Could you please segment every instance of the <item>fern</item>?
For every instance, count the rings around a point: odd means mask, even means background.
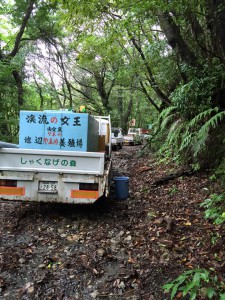
[[[164,130],[172,120],[173,119],[174,119],[177,112],[176,113],[177,108],[176,106],[173,106],[169,107],[165,109],[160,113],[159,118],[159,123],[162,120],[160,127],[161,127],[161,130]]]
[[[178,120],[174,123],[172,125],[170,128],[169,133],[167,137],[167,140],[169,144],[173,144],[179,141],[181,133],[181,132],[183,129],[184,125],[181,121],[180,119]]]
[[[171,106],[165,109],[160,113],[159,118],[164,118],[172,112],[172,111],[176,111],[177,109],[177,107],[175,106]]]
[[[182,128],[181,124],[180,123],[180,119],[177,119],[177,107],[175,106],[171,106],[162,111],[160,115],[159,116],[160,119],[162,119],[161,126],[160,124],[161,131],[165,130],[169,125],[170,123],[169,133],[166,140],[167,140],[167,143],[170,144],[174,142],[178,137]],[[174,121],[175,119],[175,123]]]
[[[214,128],[218,127],[218,123],[222,121],[222,120],[225,115],[225,111],[222,111],[218,113],[214,116],[207,122],[206,122],[204,126],[209,126],[213,128]]]
[[[215,108],[211,108],[207,110],[200,113],[191,120],[188,126],[188,130],[189,129],[195,126],[201,121],[203,121],[206,117],[210,117],[212,113],[216,113],[218,112],[218,108],[217,107]]]
[[[191,146],[189,145],[192,145],[195,140],[195,136],[194,133],[189,133],[191,134],[185,135],[186,136],[182,139],[181,146],[179,148],[179,152],[181,152],[189,147]]]
[[[197,142],[194,148],[194,156],[197,156],[200,151],[204,147],[209,136],[209,132],[211,129],[215,129],[218,127],[219,123],[223,118],[225,115],[225,111],[223,111],[218,113],[208,120],[200,129],[197,133],[196,135],[197,139],[196,137]]]
[[[172,122],[174,118],[174,114],[171,114],[167,115],[167,116],[163,118],[161,125],[161,130],[164,130],[168,125],[168,124]]]
[[[197,140],[196,138],[197,142],[194,144],[193,145],[193,156],[196,157],[197,157],[199,153],[203,151],[205,149],[206,141],[208,137],[208,135],[204,135],[201,137],[202,138]]]
[[[207,121],[202,125],[203,121],[213,113],[218,111],[218,107],[213,109],[209,109],[199,114],[189,122],[185,131],[180,148],[179,149],[180,152],[186,149],[191,146],[193,149],[194,156],[196,157],[201,150],[203,150],[207,140],[209,136],[209,133],[211,129],[215,129],[219,126],[219,122],[222,120],[225,115],[225,111],[220,112],[213,116]]]
[[[167,109],[161,113],[161,117],[164,118],[161,124],[161,129],[167,128],[170,122],[176,117],[176,121],[172,123],[169,127],[168,133],[165,144],[171,147],[171,149],[175,155],[181,155],[187,153],[187,151],[191,151],[193,157],[197,158],[201,152],[206,150],[206,144],[212,130],[214,130],[219,127],[220,123],[225,116],[225,111],[219,112],[218,113],[219,109],[217,107],[208,109],[200,113],[188,122],[178,118],[175,105]]]

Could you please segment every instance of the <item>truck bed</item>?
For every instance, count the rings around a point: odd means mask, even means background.
[[[111,168],[111,160],[106,160],[105,153],[99,152],[83,152],[69,151],[47,150],[26,149],[0,148],[0,198],[6,200],[49,202],[72,203],[93,203],[100,197],[105,194],[107,196],[109,191]]]

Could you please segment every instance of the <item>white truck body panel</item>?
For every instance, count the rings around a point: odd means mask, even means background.
[[[111,153],[110,149],[111,145],[109,143],[108,148],[108,153],[102,152],[90,152],[47,150],[27,149],[13,148],[0,148],[0,199],[10,201],[23,201],[46,202],[66,203],[87,204],[93,203],[99,198],[104,195],[109,197],[110,183],[112,176],[112,170]],[[105,117],[110,122],[110,117]]]
[[[2,148],[0,151],[0,170],[27,171],[32,171],[32,170],[44,172],[63,172],[77,174],[94,174],[103,175],[104,169],[104,153],[96,152],[76,152],[68,151],[46,150],[24,149]]]

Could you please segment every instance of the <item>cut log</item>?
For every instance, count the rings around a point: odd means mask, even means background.
[[[155,180],[152,184],[152,185],[156,186],[166,184],[171,180],[173,180],[182,176],[189,176],[193,175],[194,171],[192,170],[182,170],[175,173],[172,173],[164,176],[160,178]]]

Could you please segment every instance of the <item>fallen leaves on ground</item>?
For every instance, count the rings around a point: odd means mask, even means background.
[[[161,186],[151,186],[155,179],[171,172],[177,166],[159,164],[152,154],[138,156],[139,146],[131,147],[127,146],[114,154],[114,174],[129,176],[130,196],[127,200],[116,200],[113,195],[111,201],[89,206],[83,206],[33,203],[29,204],[13,203],[1,203],[0,208],[1,233],[0,256],[0,298],[5,299],[40,299],[87,300],[91,299],[148,300],[161,300],[169,299],[169,295],[163,294],[162,285],[178,276],[184,270],[201,267],[205,268],[214,267],[222,279],[224,275],[224,265],[222,264],[225,251],[222,228],[214,225],[203,217],[203,211],[199,204],[218,188],[209,179],[208,174],[198,174],[176,178]],[[178,293],[177,300],[182,296]]]

